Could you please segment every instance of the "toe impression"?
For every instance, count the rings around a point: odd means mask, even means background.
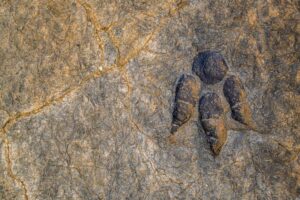
[[[194,76],[190,74],[183,74],[179,79],[176,88],[175,94],[175,98],[172,123],[171,128],[171,134],[173,134],[184,124],[191,118],[194,112],[196,104],[199,98],[200,87],[200,83],[195,76]]]
[[[244,87],[242,84],[241,80],[235,76],[231,75],[233,76],[228,77],[225,82],[223,87],[223,91],[224,95],[230,106],[231,112],[231,117],[235,120],[247,126],[253,126],[253,121],[252,119],[250,107],[247,101],[247,99]]]
[[[215,155],[219,155],[220,152],[227,139],[227,132],[224,117],[224,111],[222,103],[220,97],[215,93],[207,93],[201,97],[199,104],[199,117],[203,128],[205,132],[209,142],[211,149]]]

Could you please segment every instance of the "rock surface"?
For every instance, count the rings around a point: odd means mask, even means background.
[[[300,195],[300,96],[300,62],[299,53],[300,27],[299,0],[246,0],[166,0],[123,0],[26,0],[22,1],[2,0],[0,4],[0,167],[0,199],[44,199],[244,199],[297,199]],[[169,139],[175,81],[181,74],[190,72],[194,58],[200,51],[214,50],[223,54],[229,66],[228,73],[238,76],[244,84],[257,130],[228,131],[228,139],[219,156],[213,156],[206,141],[205,134],[196,114],[175,134],[176,142]],[[217,94],[221,94],[223,82],[214,85]]]

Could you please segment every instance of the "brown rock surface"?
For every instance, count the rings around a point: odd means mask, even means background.
[[[299,2],[295,0],[287,1],[243,0],[170,0],[166,1],[128,0],[121,1],[113,0],[1,0],[0,5],[0,168],[0,199],[198,199],[297,199],[300,195],[299,153],[300,149],[299,44],[300,25]],[[174,143],[168,140],[172,118],[172,107],[175,81],[183,73],[190,73],[194,57],[200,52],[209,50],[219,51],[225,57],[229,66],[229,73],[237,76],[243,81],[257,131],[228,131],[227,141],[218,157],[213,156],[206,141],[205,134],[196,115],[179,130]],[[222,94],[223,81],[214,85],[213,92]]]

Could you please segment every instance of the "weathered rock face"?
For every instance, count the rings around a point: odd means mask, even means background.
[[[297,199],[300,195],[300,127],[300,74],[299,43],[300,25],[299,2],[295,0],[287,1],[243,0],[183,0],[177,1],[117,0],[28,0],[24,1],[2,0],[0,6],[0,125],[0,199],[182,199]],[[200,51],[220,51],[226,59],[229,69],[227,73],[239,77],[243,83],[254,122],[258,130],[228,130],[227,140],[217,158],[212,154],[197,113],[174,134],[175,140],[169,140],[176,79],[182,74],[191,72],[194,58]],[[224,80],[213,85],[204,85],[201,93],[212,92],[222,96]],[[227,103],[226,111],[230,116],[230,108]]]

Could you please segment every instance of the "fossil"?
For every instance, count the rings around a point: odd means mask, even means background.
[[[219,82],[224,78],[227,73],[228,69],[228,66],[225,60],[221,54],[217,52],[213,51],[204,51],[206,52],[201,52],[195,57],[192,69],[194,73],[198,75],[203,82],[207,84],[214,84]]]
[[[231,115],[233,119],[241,123],[246,125],[250,125],[251,121],[251,112],[249,106],[247,102],[245,90],[240,79],[235,76],[231,75],[233,76],[228,77],[225,82],[223,88],[223,92],[230,106],[231,110]]]
[[[202,126],[208,138],[208,141],[212,150],[215,155],[218,155],[226,141],[227,137],[227,132],[224,119],[224,111],[222,103],[220,97],[215,93],[207,93],[201,97],[199,104],[199,111],[200,115],[199,115]]]
[[[245,90],[240,79],[232,75],[227,77],[223,86],[223,93],[230,106],[231,114],[231,119],[226,118],[224,106],[220,96],[214,92],[208,92],[201,97],[199,103],[199,118],[210,145],[211,149],[215,155],[219,154],[227,139],[227,128],[241,129],[245,127],[250,128],[255,128],[252,123],[251,112],[247,100]],[[188,74],[183,74],[179,79],[176,87],[175,104],[173,114],[171,133],[175,133],[178,129],[181,126],[190,119],[194,111],[196,103],[199,99],[200,83],[195,76]],[[192,70],[204,83],[213,85],[221,81],[227,76],[228,66],[223,56],[219,53],[215,51],[206,51],[200,53],[195,57]],[[214,86],[209,86],[207,91],[219,91],[219,85]],[[204,87],[208,87],[205,84]]]
[[[171,133],[175,133],[181,125],[182,125],[188,121],[191,117],[195,109],[195,106],[199,98],[200,84],[196,77],[190,74],[183,74],[179,79],[176,87],[175,96],[175,103],[173,113],[173,115]]]

